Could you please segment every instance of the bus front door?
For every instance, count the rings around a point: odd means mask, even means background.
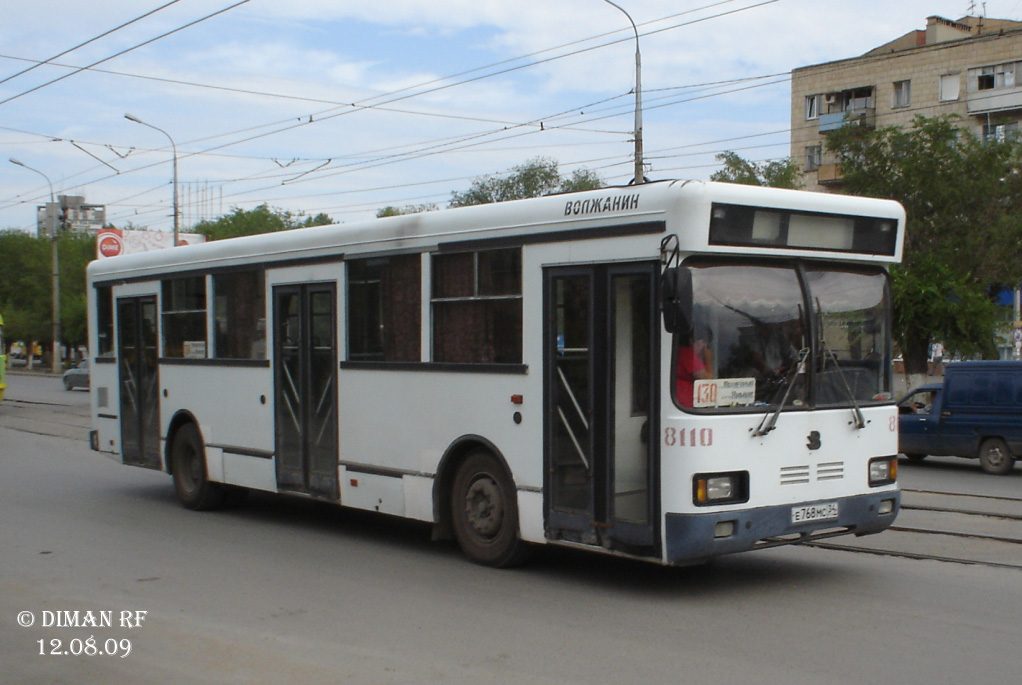
[[[548,537],[598,545],[641,555],[656,554],[657,470],[657,377],[658,333],[654,294],[657,265],[645,263],[630,266],[604,265],[548,269],[545,274],[545,335],[544,366],[545,400],[546,529]]]
[[[157,469],[161,468],[159,410],[159,387],[157,359],[157,316],[155,295],[117,299],[121,446],[123,463]]]
[[[277,485],[280,490],[305,493],[336,500],[339,496],[338,470],[337,399],[336,383],[338,366],[335,334],[336,310],[335,288],[332,283],[274,287],[275,452]]]

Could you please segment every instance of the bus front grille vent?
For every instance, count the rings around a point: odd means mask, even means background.
[[[810,483],[810,465],[799,465],[797,466],[782,467],[780,470],[780,485],[791,485],[806,484]]]
[[[815,465],[797,465],[780,468],[780,485],[804,485],[816,481],[823,481],[840,480],[844,478],[844,462],[828,462]]]
[[[830,462],[828,463],[821,463],[817,465],[817,480],[821,481],[834,480],[840,480],[844,478],[844,462]]]

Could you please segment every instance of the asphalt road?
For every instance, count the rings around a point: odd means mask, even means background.
[[[89,450],[83,436],[40,435],[44,417],[11,417],[23,411],[22,387],[11,395],[18,407],[0,405],[0,681],[16,683],[202,682],[501,683],[905,683],[1017,683],[1019,663],[1012,647],[1022,632],[1022,572],[1014,569],[791,546],[728,557],[696,569],[670,569],[607,557],[547,549],[525,568],[501,572],[472,565],[450,544],[430,543],[428,527],[300,499],[255,494],[239,509],[208,513],[187,512],[176,503],[168,475],[124,466]],[[941,480],[938,465],[903,469],[903,480],[953,482],[962,472]],[[86,393],[69,393],[60,415],[77,422]],[[1003,479],[977,478],[975,487],[1017,489],[1019,474]],[[98,625],[81,626],[89,610]]]

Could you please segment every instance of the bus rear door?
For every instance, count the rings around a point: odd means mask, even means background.
[[[274,288],[275,445],[277,484],[280,490],[305,493],[335,500],[339,498],[337,388],[338,361],[335,331],[336,317],[336,299],[334,283],[280,286]]]
[[[157,469],[161,467],[160,446],[158,361],[157,357],[158,323],[155,295],[117,299],[119,379],[121,442],[123,463]]]

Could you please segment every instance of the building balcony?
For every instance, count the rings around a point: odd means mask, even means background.
[[[820,114],[818,120],[819,131],[821,134],[836,130],[848,125],[861,125],[871,127],[875,127],[876,121],[876,113],[874,108],[866,108],[862,109],[858,109]]]
[[[1022,109],[1022,86],[1012,88],[1003,88],[989,89],[969,92],[966,98],[968,114],[982,114],[994,112]]]

